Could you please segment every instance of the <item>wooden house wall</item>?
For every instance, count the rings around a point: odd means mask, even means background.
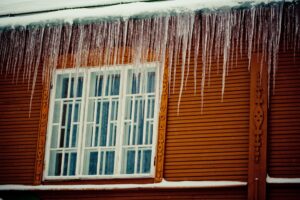
[[[223,102],[221,93],[222,83],[222,59],[212,61],[211,74],[206,75],[207,84],[205,84],[203,107],[201,112],[201,78],[202,74],[201,70],[202,62],[200,56],[198,60],[197,82],[196,95],[194,87],[194,58],[191,58],[191,66],[187,84],[183,91],[178,113],[178,102],[181,78],[180,61],[177,65],[176,78],[171,81],[168,106],[166,142],[165,166],[164,175],[166,179],[171,181],[188,180],[198,181],[201,180],[226,180],[247,181],[248,161],[248,143],[249,121],[250,74],[248,71],[248,60],[246,55],[231,59],[229,72],[226,78],[226,87]]]
[[[32,103],[32,107],[30,117],[29,116],[29,109],[31,93],[31,83],[28,84],[28,80],[23,81],[22,78],[23,72],[20,70],[20,76],[17,83],[13,82],[13,75],[2,73],[0,76],[0,184],[32,184],[34,175],[36,154],[36,147],[39,127],[41,99],[42,87],[41,74],[38,74],[38,77]]]
[[[32,199],[36,200],[40,199],[45,200],[63,200],[84,199],[95,200],[97,199],[106,200],[157,200],[172,199],[177,200],[196,199],[215,200],[219,199],[238,200],[242,200],[246,199],[246,192],[245,188],[213,188],[209,189],[162,189],[154,191],[150,189],[144,190],[115,190],[114,192],[108,191],[54,191],[56,192],[50,191],[26,192],[19,192],[12,193],[8,192],[1,195],[6,200],[14,200],[20,197],[28,199]]]
[[[294,178],[300,177],[300,52],[297,52],[294,57],[294,52],[289,51],[283,52],[279,54],[278,69],[276,77],[275,88],[270,98],[269,119],[269,139],[268,143],[269,147],[268,164],[268,173],[271,177]]]
[[[196,181],[203,180],[224,180],[247,181],[248,159],[250,76],[248,70],[248,63],[247,56],[243,55],[235,64],[235,57],[231,61],[232,65],[226,78],[225,93],[222,103],[221,98],[221,71],[217,70],[217,63],[214,59],[209,84],[207,83],[205,88],[203,112],[201,112],[200,82],[201,70],[198,69],[196,95],[194,94],[193,69],[193,57],[191,61],[188,82],[183,92],[178,113],[177,114],[178,105],[179,87],[181,74],[179,61],[176,76],[174,90],[172,78],[169,95],[164,173],[164,178],[170,181],[192,180]],[[40,110],[42,90],[41,74],[39,74],[35,90],[30,119],[29,114],[30,91],[27,81],[23,82],[20,78],[17,85],[12,82],[12,75],[0,74],[0,81],[0,184],[33,184],[37,138],[39,128]],[[268,174],[272,177],[300,177],[300,133],[300,83],[299,79],[300,73],[300,52],[295,53],[281,50],[279,54],[279,62],[275,88],[270,95],[268,130]],[[162,190],[155,193],[151,190],[123,191],[113,194],[109,191],[98,192],[94,191],[79,191],[75,193],[70,191],[50,192],[37,192],[42,199],[92,198],[141,199],[142,192],[144,199],[181,199],[207,197],[206,199],[246,199],[246,187],[232,189],[228,188],[224,189]],[[297,199],[299,192],[299,185],[280,186],[273,184],[268,184],[267,194],[269,199]],[[197,66],[202,65],[200,57]],[[220,68],[222,64],[220,59]]]

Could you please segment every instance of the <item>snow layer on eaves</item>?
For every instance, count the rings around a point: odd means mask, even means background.
[[[280,2],[284,0],[254,0],[250,1],[232,0],[168,0],[170,1],[148,2],[136,2],[125,4],[121,4],[109,6],[90,8],[69,9],[28,15],[11,17],[4,17],[0,18],[0,27],[12,26],[25,26],[33,24],[62,23],[72,23],[75,21],[85,21],[89,20],[123,18],[125,19],[131,17],[144,17],[156,15],[163,15],[172,13],[191,12],[204,9],[211,10],[226,9],[234,7],[246,6],[254,6],[261,3]],[[45,2],[44,9],[47,5],[50,9],[51,4],[56,4],[57,7],[63,7],[66,0],[60,0],[62,1],[55,0],[55,2],[51,1]],[[77,4],[83,7],[92,5],[88,3],[93,1],[91,0],[85,4],[83,0],[76,0]],[[38,6],[33,6],[31,11],[38,11],[38,9],[42,10],[42,7],[38,8]],[[19,8],[18,4],[16,3],[12,9],[18,10]],[[30,12],[30,6],[28,5],[25,12]],[[124,1],[118,0],[113,0],[115,3]],[[27,0],[19,0],[22,3]],[[7,12],[9,7],[7,2]],[[102,0],[102,2],[107,2],[106,0]],[[33,2],[38,0],[30,0]],[[15,3],[18,0],[14,0]],[[21,8],[24,5],[20,5]]]
[[[69,9],[72,8],[86,7],[101,6],[117,4],[128,3],[142,1],[140,0],[4,0],[0,1],[0,15],[12,15],[26,13],[35,12],[39,12],[53,10]]]

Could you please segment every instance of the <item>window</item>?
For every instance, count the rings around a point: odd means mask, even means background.
[[[154,174],[154,161],[156,137],[157,133],[158,105],[158,69],[156,65],[149,64],[140,68],[128,66],[113,67],[108,67],[104,69],[94,68],[81,69],[78,73],[74,70],[57,70],[54,79],[54,86],[51,91],[46,154],[45,158],[46,166],[44,174],[44,179],[77,178],[111,178],[134,177],[152,177]]]

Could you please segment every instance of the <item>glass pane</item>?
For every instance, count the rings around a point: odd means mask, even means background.
[[[149,119],[153,119],[154,117],[154,110],[155,104],[154,106],[155,101],[154,97],[152,98],[153,97],[149,97],[148,101],[147,110],[147,118]]]
[[[111,110],[112,108],[111,113],[111,121],[113,121],[117,120],[118,114],[118,108],[119,102],[117,101],[112,101],[112,106]]]
[[[64,77],[62,80],[62,87],[61,94],[61,98],[67,98],[68,96],[68,92],[69,78]]]
[[[71,146],[73,147],[77,147],[77,139],[78,129],[78,125],[74,124],[76,125],[73,125],[72,136],[72,141]]]
[[[114,162],[115,152],[113,151],[109,151],[107,152],[106,153],[106,157],[105,170],[105,174],[108,175],[113,174],[114,172]]]
[[[77,157],[77,153],[72,152],[70,158],[70,164],[69,168],[70,167],[69,171],[69,175],[75,175],[76,169],[76,163]]]
[[[111,82],[111,75],[108,75],[107,77],[105,89],[105,96],[108,96],[110,94],[109,90],[110,92]]]
[[[64,147],[65,135],[65,130],[66,129],[62,128],[60,134],[60,143],[59,147]]]
[[[94,122],[94,118],[95,106],[95,101],[93,100],[89,100],[88,103],[87,119],[87,122]]]
[[[55,176],[59,176],[61,173],[62,158],[62,154],[61,153],[57,153],[55,156],[55,170],[54,174]]]
[[[95,175],[97,172],[97,168],[98,156],[98,152],[90,152],[89,159],[89,167],[88,174],[91,175]]]
[[[61,162],[62,154],[60,152],[54,151],[50,151],[49,169],[48,174],[51,176],[60,176],[61,168]]]
[[[58,143],[57,145],[58,135],[58,129],[59,129],[58,125],[54,125],[56,126],[52,126],[52,130],[51,141],[51,146],[50,144],[51,148],[57,148]]]
[[[54,123],[59,123],[61,110],[59,109],[61,109],[60,106],[61,102],[60,101],[56,101],[54,107],[53,122]]]
[[[109,102],[104,102],[103,105],[102,117],[101,126],[101,133],[100,146],[106,146],[107,131],[108,127],[108,122],[109,106]]]
[[[115,146],[116,136],[116,130],[117,126],[113,123],[111,123],[110,126],[109,142],[108,146]]]
[[[123,145],[129,145],[130,143],[131,128],[131,122],[125,122],[125,127],[123,128],[125,128],[124,132]]]
[[[155,72],[148,72],[148,74],[147,81],[148,79],[147,86],[147,93],[154,93],[155,89]]]
[[[70,91],[71,89],[70,94],[70,98],[73,98],[74,96],[74,89],[75,85],[74,80],[75,82],[74,77],[72,77],[71,80]]]
[[[142,173],[150,173],[151,163],[151,150],[144,150],[143,153],[143,157],[142,164],[143,168],[142,169]]]
[[[63,105],[62,120],[61,125],[64,126],[65,126],[67,114],[67,105],[65,102]]]
[[[100,100],[98,103],[97,101],[96,115],[96,123],[99,124],[99,123],[101,119],[100,120],[102,105]]]
[[[131,90],[131,94],[136,94],[140,92],[141,77],[141,73],[133,73],[132,76]]]
[[[125,112],[125,119],[131,119],[132,117],[132,106],[133,102],[132,97],[126,97],[126,101]]]
[[[99,144],[99,138],[100,140],[99,136],[100,130],[99,126],[97,126],[95,127],[95,131],[94,136],[95,134],[94,139],[94,145],[92,146],[98,146]]]
[[[74,107],[74,113],[73,120],[74,122],[78,122],[79,120],[80,106],[81,108],[80,103],[76,103]]]
[[[86,130],[85,145],[87,147],[91,147],[93,143],[92,144],[93,140],[93,124],[88,124]]]
[[[96,78],[95,84],[94,95],[95,96],[102,96],[103,80],[103,75],[98,75]]]
[[[144,107],[145,101],[143,100],[142,99],[139,103],[139,109],[138,124],[138,139],[137,137],[138,144],[143,144],[143,137],[144,121]]]
[[[137,163],[137,173],[140,173],[141,169],[141,157],[142,153],[141,155],[141,150],[138,150]]]
[[[83,85],[83,77],[79,77],[78,79],[77,86],[77,95],[75,96],[79,97],[82,97]]]
[[[71,79],[71,83],[70,87],[71,85],[70,97],[73,98],[74,96],[74,91],[76,91],[76,97],[82,97],[82,93],[83,81],[83,77],[72,77]]]
[[[64,176],[67,175],[68,170],[68,166],[69,154],[67,153],[65,153],[64,156],[63,174]]]
[[[111,95],[119,95],[120,81],[120,76],[119,74],[115,74],[114,73],[113,78],[111,89]]]
[[[103,150],[100,154],[100,163],[99,174],[102,175],[103,174],[103,170],[104,158],[104,153]]]
[[[66,147],[69,147],[70,139],[71,124],[72,114],[72,104],[68,104],[68,115],[67,119],[66,134]]]
[[[133,150],[128,150],[127,153],[126,158],[127,156],[126,167],[126,174],[132,174],[134,173],[135,165],[135,151]]]

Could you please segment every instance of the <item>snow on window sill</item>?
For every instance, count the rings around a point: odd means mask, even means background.
[[[0,185],[0,191],[13,190],[25,190],[23,191],[30,190],[103,190],[126,189],[148,189],[179,188],[206,188],[227,187],[231,187],[246,186],[248,182],[232,181],[168,181],[164,180],[159,183],[143,184],[117,184],[95,185],[40,185],[36,186],[24,185]]]

